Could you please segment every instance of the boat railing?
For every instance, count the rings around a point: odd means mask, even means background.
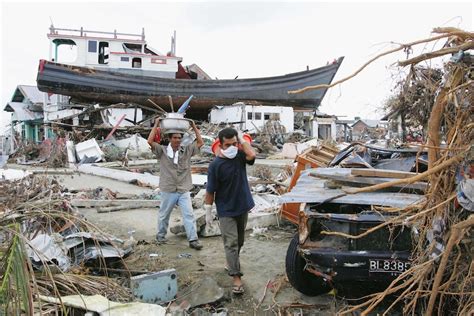
[[[110,36],[108,35],[113,35],[113,38],[116,39],[120,36],[124,36],[137,37],[144,42],[145,38],[145,32],[143,27],[142,29],[142,33],[140,34],[124,33],[118,33],[115,29],[114,32],[108,32],[89,30],[84,30],[82,26],[80,29],[77,29],[55,28],[52,24],[50,27],[50,34],[53,35],[62,35],[58,32],[60,31],[69,32],[79,33],[79,36],[84,37],[86,37],[88,33],[89,34],[96,34],[105,35]]]

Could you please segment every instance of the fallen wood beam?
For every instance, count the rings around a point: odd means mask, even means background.
[[[367,187],[356,189],[349,189],[344,191],[348,194],[354,194],[364,192],[371,192],[391,187],[397,185],[404,184],[408,184],[416,182],[426,178],[429,176],[434,174],[452,165],[461,161],[464,157],[464,155],[459,155],[451,158],[428,170],[428,171],[424,172],[412,177],[404,179],[399,179],[394,181],[382,183]]]
[[[363,177],[346,176],[336,175],[323,175],[312,173],[309,174],[312,176],[328,179],[334,180],[341,183],[349,183],[353,185],[365,185],[363,186],[371,185],[375,185],[390,182],[394,178],[387,178],[375,177],[377,178]],[[423,191],[427,190],[427,183],[419,182],[414,183],[393,185],[392,188],[399,190],[403,189],[407,189]]]
[[[130,183],[137,183],[148,186],[153,187],[158,187],[159,183],[159,176],[152,175],[148,174],[143,174],[126,171],[110,169],[106,168],[99,167],[89,164],[83,164],[76,167],[78,172],[109,178]],[[207,181],[207,175],[192,174],[192,181],[193,185],[203,186]]]
[[[91,208],[98,207],[121,206],[131,206],[136,205],[143,208],[149,208],[158,207],[160,204],[160,200],[103,200],[81,199],[71,199],[71,205],[76,207],[80,207]]]
[[[127,206],[119,206],[101,207],[96,207],[97,211],[97,213],[106,213],[120,211],[138,209],[142,208],[141,206],[137,205],[129,205]]]
[[[367,169],[357,168],[351,170],[351,174],[354,176],[372,177],[391,178],[395,178],[400,179],[409,178],[417,175],[417,173],[408,172],[393,170],[371,169]]]
[[[71,175],[75,173],[77,173],[73,171],[68,169],[39,169],[35,170],[31,170],[31,171],[33,174],[60,175]]]

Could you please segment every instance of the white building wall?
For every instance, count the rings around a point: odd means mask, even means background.
[[[242,114],[242,107],[240,106],[222,106],[224,107],[217,108],[213,108],[210,113],[210,123],[217,124],[226,123],[224,124],[229,124],[237,122],[239,122],[243,119],[241,118]]]
[[[288,134],[294,132],[294,115],[293,108],[289,107],[269,106],[233,105],[231,106],[225,106],[212,109],[210,115],[210,122],[216,124],[225,123],[232,124],[237,128],[241,128],[251,133],[258,133],[257,129],[262,129],[266,122],[268,121],[271,114],[279,114],[280,122],[285,128]],[[242,121],[244,123],[236,123]],[[244,108],[244,113],[241,112]]]

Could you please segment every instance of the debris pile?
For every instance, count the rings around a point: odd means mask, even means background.
[[[131,245],[102,232],[96,227],[82,218],[69,203],[68,198],[69,193],[54,180],[43,176],[27,175],[21,179],[0,181],[0,198],[3,202],[0,208],[0,239],[2,254],[0,263],[1,279],[0,299],[7,314],[17,314],[21,308],[31,314],[47,309],[47,304],[38,304],[39,295],[56,296],[77,294],[102,295],[118,301],[129,301],[131,297],[130,291],[106,276],[93,276],[88,272],[100,266],[107,267],[119,263],[131,250]]]
[[[289,243],[286,260],[288,281],[299,291],[308,295],[331,294],[360,299],[354,305],[341,308],[340,314],[361,313],[366,315],[382,307],[385,313],[460,315],[470,314],[473,307],[472,279],[474,210],[473,125],[474,86],[473,33],[451,28],[436,28],[434,37],[406,44],[375,57],[371,62],[381,57],[419,44],[446,39],[444,48],[399,62],[399,66],[411,66],[406,79],[399,83],[397,93],[385,105],[390,117],[400,117],[402,137],[387,137],[385,127],[376,127],[362,131],[359,137],[367,142],[334,143],[336,118],[330,115],[314,116],[298,112],[290,128],[281,114],[258,112],[259,128],[253,122],[256,112],[243,113],[236,121],[219,124],[197,122],[205,142],[200,155],[192,158],[192,201],[199,233],[203,237],[220,235],[218,224],[207,227],[202,206],[205,199],[208,163],[213,159],[218,131],[229,125],[251,135],[259,159],[249,172],[249,182],[255,206],[249,213],[247,226],[253,239],[267,243],[274,237],[267,227],[280,224],[280,216],[298,226],[297,234]],[[175,300],[177,290],[176,271],[174,267],[158,272],[130,271],[123,261],[137,246],[131,229],[128,240],[121,240],[104,232],[83,218],[78,208],[93,208],[98,214],[159,207],[159,175],[154,157],[146,140],[152,122],[165,111],[152,101],[150,105],[124,104],[70,104],[70,115],[48,119],[58,138],[21,144],[10,158],[10,162],[54,168],[67,166],[74,172],[100,176],[151,189],[142,194],[125,194],[100,186],[80,192],[62,187],[56,179],[18,170],[0,170],[0,300],[6,314],[58,313],[62,305],[107,314],[114,308],[129,309],[136,313],[164,315],[166,309],[156,304],[173,301],[168,310],[178,313],[206,313],[206,304],[222,300],[225,291],[212,279],[203,277],[199,283],[189,287]],[[312,308],[316,305],[279,304],[274,300],[284,282],[284,276],[267,282],[262,297],[254,307],[257,314],[269,288],[273,293],[271,309]],[[126,263],[141,261],[153,270],[164,263],[163,250],[145,251]],[[419,63],[451,54],[442,69],[427,68]],[[331,87],[351,78],[367,66],[369,62],[351,76],[329,85],[308,87],[289,93],[302,93],[309,90]],[[195,254],[180,251],[172,256],[182,262],[194,260]],[[172,223],[170,230],[177,235],[185,232],[182,220]],[[194,142],[194,133],[185,132],[181,145]],[[308,126],[328,139],[307,136]],[[249,118],[255,128],[252,133],[242,127]],[[198,260],[199,273],[205,271],[205,264]],[[123,305],[138,298],[146,302]],[[216,314],[228,314],[224,306]],[[373,282],[367,287],[366,278]]]
[[[370,313],[391,295],[396,294],[396,298],[384,309],[387,314],[401,302],[404,314],[427,314],[460,315],[469,314],[472,309],[472,229],[474,222],[472,203],[463,203],[472,198],[472,191],[466,189],[473,182],[472,164],[473,158],[472,145],[474,120],[472,106],[474,100],[473,69],[472,56],[468,51],[474,47],[474,37],[472,33],[453,28],[435,28],[436,36],[404,45],[375,57],[372,61],[382,56],[416,45],[443,39],[447,40],[443,48],[399,62],[399,66],[410,66],[415,67],[418,63],[448,54],[453,54],[442,70],[442,80],[436,83],[436,89],[424,91],[420,98],[432,97],[433,102],[429,103],[429,117],[426,128],[427,142],[420,147],[427,150],[427,170],[410,177],[398,179],[365,187],[344,191],[344,196],[415,184],[419,181],[427,180],[426,200],[407,207],[397,207],[390,211],[400,214],[370,230],[371,234],[383,228],[388,224],[395,227],[411,226],[416,228],[414,232],[414,242],[411,255],[411,267],[393,280],[387,288],[380,292],[369,296],[361,303],[341,311],[344,315],[363,309],[362,315]],[[365,236],[368,232],[359,234],[344,234],[345,238],[355,241]],[[410,89],[401,89],[400,99],[412,97]],[[411,72],[404,86],[409,88],[414,74]],[[295,93],[317,88],[317,86],[306,88]],[[357,155],[357,160],[363,164],[361,155]],[[345,81],[351,76],[331,85]],[[425,111],[417,108],[412,111]],[[463,202],[459,203],[458,194]],[[414,104],[407,103],[411,108]]]
[[[10,161],[23,165],[30,165],[43,166],[51,168],[67,167],[67,155],[65,143],[65,139],[61,138],[58,138],[53,140],[47,139],[38,144],[27,141],[21,143],[18,147],[14,154],[10,155]]]

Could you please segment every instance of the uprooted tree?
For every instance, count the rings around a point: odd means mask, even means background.
[[[419,131],[425,138],[428,125],[429,118],[436,94],[437,88],[441,82],[443,73],[443,69],[432,68],[420,66],[412,66],[407,77],[397,83],[396,93],[388,98],[385,103],[384,108],[385,112],[390,114],[390,117],[400,117],[400,121],[403,134],[403,139],[405,142],[407,130],[412,130]]]
[[[356,190],[352,193],[382,189],[401,182],[408,183],[424,178],[428,180],[429,186],[425,193],[426,199],[422,204],[399,210],[399,215],[388,222],[381,224],[379,228],[388,225],[403,225],[413,227],[415,240],[412,251],[412,267],[400,275],[382,292],[366,297],[362,304],[341,310],[342,315],[362,309],[362,316],[371,312],[390,295],[396,297],[383,313],[388,315],[397,303],[403,303],[403,313],[413,315],[467,315],[474,309],[473,278],[474,265],[472,232],[474,225],[474,216],[472,208],[461,203],[458,195],[461,183],[473,177],[472,170],[474,151],[472,146],[474,121],[473,109],[474,101],[474,86],[473,82],[474,58],[468,52],[474,48],[474,33],[454,28],[435,28],[433,37],[412,42],[383,53],[375,57],[350,76],[332,84],[308,87],[291,93],[301,93],[308,90],[335,86],[355,76],[372,62],[381,57],[421,44],[446,39],[444,46],[440,49],[398,62],[401,67],[410,66],[410,74],[402,84],[397,95],[391,101],[390,108],[400,110],[410,117],[410,123],[422,125],[425,130],[426,141],[423,147],[428,149],[428,171],[410,178],[398,180]],[[442,70],[432,70],[417,65],[422,62],[442,56],[449,57]],[[358,238],[361,236],[346,236],[350,238]]]

